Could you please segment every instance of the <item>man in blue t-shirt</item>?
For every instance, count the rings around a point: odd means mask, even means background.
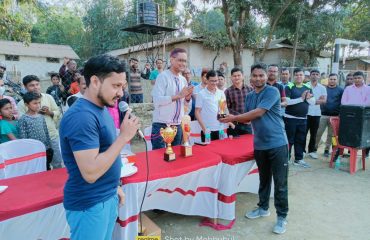
[[[83,98],[79,99],[63,116],[60,126],[60,140],[62,154],[69,176],[64,189],[64,206],[66,210],[66,216],[71,232],[71,239],[76,240],[97,239],[95,240],[111,239],[116,219],[118,215],[118,204],[124,204],[124,194],[120,186],[121,161],[119,156],[121,150],[131,139],[136,133],[139,126],[139,120],[135,117],[129,118],[129,113],[125,115],[119,136],[117,138],[114,123],[107,110],[107,106],[112,107],[123,94],[122,87],[126,82],[125,67],[117,58],[107,55],[99,55],[88,60],[84,68],[84,75],[87,87]]]
[[[287,183],[288,165],[288,143],[284,128],[284,124],[280,113],[281,109],[281,100],[279,91],[274,87],[266,85],[267,77],[266,69],[261,65],[257,64],[251,67],[251,80],[256,88],[246,96],[246,113],[237,116],[229,115],[220,121],[226,123],[235,121],[245,123],[251,121],[254,134],[254,155],[259,171],[260,180],[258,208],[252,211],[246,213],[246,217],[250,219],[269,216],[269,197],[271,189],[271,182],[273,177],[275,187],[274,197],[277,216],[277,222],[273,230],[274,233],[281,234],[285,232],[287,223],[286,219],[288,211],[288,187]]]

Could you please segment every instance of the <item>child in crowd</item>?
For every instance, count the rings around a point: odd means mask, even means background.
[[[27,92],[23,97],[24,102],[28,109],[28,111],[20,118],[18,123],[19,133],[19,138],[28,139],[33,139],[41,141],[45,145],[46,149],[47,159],[47,170],[50,170],[50,164],[52,160],[53,156],[53,151],[51,147],[51,142],[49,134],[47,127],[46,122],[43,116],[39,114],[40,109],[41,105],[41,94],[34,92]]]
[[[64,94],[65,87],[61,84],[59,75],[54,73],[54,74],[51,75],[51,80],[53,85],[49,87],[48,88],[46,92],[46,93],[51,95],[54,99],[57,105],[60,106],[61,106],[63,97],[65,97]]]
[[[13,109],[12,105],[9,99],[4,98],[0,100],[0,115],[3,119],[0,119],[0,143],[3,143],[8,141],[17,139],[18,134],[17,127],[17,121],[14,120]]]

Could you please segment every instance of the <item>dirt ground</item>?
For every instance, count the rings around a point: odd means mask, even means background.
[[[270,201],[271,216],[252,220],[246,219],[244,216],[246,211],[255,208],[258,201],[258,195],[247,193],[241,193],[237,194],[236,222],[232,230],[216,231],[208,227],[198,227],[201,217],[191,217],[169,213],[159,214],[148,212],[149,217],[162,229],[162,240],[227,240],[282,239],[286,240],[309,239],[339,239],[370,240],[370,170],[365,171],[359,170],[355,175],[351,175],[347,172],[335,170],[328,167],[329,159],[319,154],[320,158],[316,160],[306,157],[306,161],[311,164],[311,168],[305,169],[291,165],[289,171],[289,207],[287,232],[280,236],[271,232],[276,219],[275,209],[273,205],[273,197]],[[368,170],[370,166],[369,158],[366,160]],[[319,153],[324,152],[320,148]]]

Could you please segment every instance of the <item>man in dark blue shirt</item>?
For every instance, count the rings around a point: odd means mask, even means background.
[[[122,88],[126,81],[125,67],[117,58],[107,55],[102,55],[90,58],[83,69],[87,87],[83,98],[79,99],[64,115],[60,125],[60,139],[62,154],[69,176],[64,189],[64,204],[67,219],[71,232],[71,239],[76,240],[96,240],[111,239],[116,219],[118,215],[118,203],[123,204],[124,200],[124,194],[119,186],[121,167],[120,151],[131,139],[136,133],[140,126],[137,117],[128,118],[129,114],[125,116],[119,136],[117,138],[114,123],[107,110],[107,106],[113,107],[116,101],[123,95]]]
[[[321,105],[321,109],[322,115],[320,119],[319,128],[317,133],[316,142],[316,150],[320,144],[321,138],[326,128],[328,128],[324,154],[325,157],[329,157],[329,153],[330,147],[332,143],[333,130],[330,123],[330,117],[339,116],[342,95],[344,90],[337,85],[338,75],[334,73],[329,74],[328,86],[326,87],[327,93],[327,101],[325,104]]]
[[[284,124],[280,113],[281,109],[281,100],[279,91],[274,87],[266,85],[267,77],[266,68],[258,64],[251,67],[251,80],[255,86],[255,90],[249,93],[246,98],[246,113],[237,116],[229,115],[220,121],[226,123],[235,121],[245,123],[251,121],[254,134],[254,155],[259,171],[260,180],[258,208],[250,212],[246,213],[246,217],[252,219],[260,217],[265,217],[270,215],[269,209],[269,197],[271,189],[271,182],[273,177],[275,188],[274,197],[277,216],[277,222],[273,230],[274,233],[281,234],[285,232],[287,223],[286,219],[288,211],[288,188],[287,184],[288,164],[288,143],[284,128]]]
[[[303,83],[304,79],[304,73],[302,69],[298,68],[294,70],[294,82],[290,82],[285,88],[288,106],[286,108],[284,116],[285,125],[286,133],[288,138],[289,144],[289,154],[293,145],[294,145],[295,159],[293,164],[307,168],[311,166],[303,160],[303,153],[305,148],[306,138],[307,116],[309,105],[315,105],[315,99],[312,94],[312,90],[310,84]]]

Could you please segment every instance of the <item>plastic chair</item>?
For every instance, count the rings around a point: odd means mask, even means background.
[[[0,150],[5,167],[5,178],[8,178],[46,171],[46,152],[45,147],[43,143],[39,141],[31,139],[19,139],[0,144]]]
[[[339,152],[342,156],[343,150],[347,148],[350,152],[350,174],[354,174],[356,169],[357,157],[357,153],[359,149],[356,148],[347,146],[340,145],[339,140],[338,142],[339,128],[339,117],[330,117],[330,123],[332,127],[333,131],[333,138],[336,140],[333,140],[333,147],[330,161],[329,165],[332,169],[334,160],[337,151],[339,150]],[[362,167],[364,171],[365,169],[365,165],[366,149],[361,149],[359,150],[362,150]]]

